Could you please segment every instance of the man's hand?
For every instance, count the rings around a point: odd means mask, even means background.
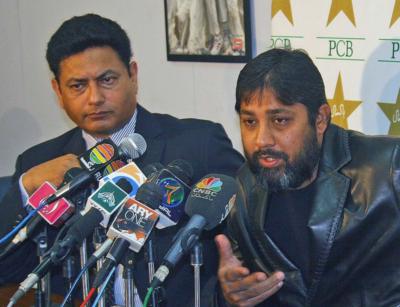
[[[45,162],[34,167],[29,170],[23,175],[22,180],[23,185],[29,196],[44,182],[47,181],[58,187],[63,181],[65,173],[72,167],[80,167],[78,160],[76,155],[72,154],[66,154],[55,159]]]
[[[241,265],[242,264],[233,253],[229,240],[225,235],[218,235],[215,239],[220,256],[218,274],[219,281],[225,298],[228,303],[235,306],[245,307],[254,306],[265,300],[279,290],[283,284],[284,276],[283,272],[275,272],[273,275],[269,276],[262,272],[250,273],[249,269]]]

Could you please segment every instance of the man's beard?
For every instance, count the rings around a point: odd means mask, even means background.
[[[311,128],[305,137],[303,147],[299,153],[295,156],[293,161],[289,163],[289,158],[287,154],[283,152],[274,150],[270,148],[265,148],[252,154],[251,160],[247,155],[251,170],[256,174],[258,183],[268,187],[269,191],[274,192],[287,189],[293,189],[298,187],[307,180],[311,178],[313,175],[319,160],[320,151],[320,147],[318,143],[315,130]],[[281,158],[285,163],[281,166],[273,168],[265,168],[260,165],[259,160],[263,155],[267,155],[273,158]]]

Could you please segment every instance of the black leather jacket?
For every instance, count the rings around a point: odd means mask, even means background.
[[[259,306],[269,306],[273,301],[273,306],[368,306],[400,306],[400,208],[399,204],[400,180],[400,138],[367,136],[357,132],[345,130],[331,124],[324,137],[322,156],[316,181],[316,192],[308,225],[311,237],[312,273],[310,286],[306,287],[300,271],[274,244],[264,231],[265,212],[268,205],[268,190],[256,184],[254,176],[246,164],[240,169],[238,177],[240,189],[236,205],[232,211],[228,222],[230,234],[246,265],[255,271],[271,272],[280,270],[286,273],[284,286],[274,295]]]

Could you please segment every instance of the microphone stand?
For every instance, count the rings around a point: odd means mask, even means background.
[[[87,271],[83,273],[82,280],[82,290],[83,298],[86,298],[88,295],[90,289],[89,280],[89,272]],[[81,246],[79,250],[80,254],[80,258],[81,266],[82,269],[86,264],[87,262],[87,241],[88,240],[84,239]]]
[[[195,307],[200,307],[200,294],[201,290],[200,283],[200,268],[203,263],[202,246],[203,245],[199,242],[192,248],[191,255],[191,265],[193,266],[194,274],[194,287],[195,303]]]
[[[75,256],[71,255],[70,255],[64,260],[63,265],[63,277],[66,279],[67,283],[67,292],[72,286],[72,282],[73,284],[74,277],[76,274],[75,264],[76,264],[75,260]],[[72,294],[68,299],[66,303],[66,306],[73,306]]]
[[[155,270],[155,268],[154,261],[155,263],[154,256],[153,239],[150,237],[147,243],[146,248],[146,258],[148,265],[149,282],[150,284],[153,279],[154,274]],[[157,307],[158,305],[156,297],[156,290],[155,288],[151,295],[151,297],[152,307]],[[153,233],[149,235],[153,236]]]
[[[102,243],[106,240],[106,236],[105,229],[101,227],[96,227],[93,236],[93,241],[95,249],[96,250],[100,247]],[[106,307],[106,302],[104,294],[100,299],[98,305],[98,307]],[[99,271],[101,268],[104,260],[104,256],[97,261],[96,266],[97,271]]]
[[[122,263],[124,268],[123,271],[123,276],[125,283],[125,306],[128,307],[135,307],[135,299],[133,271],[134,267],[135,254],[133,251],[129,250],[128,251],[125,256]]]
[[[50,306],[50,272],[44,278],[38,281],[35,291],[35,307],[45,307]],[[37,254],[39,258],[39,262],[42,262],[44,258],[43,256],[47,250],[48,245],[47,228],[48,227],[44,227],[42,231],[36,236],[34,240],[37,245]]]

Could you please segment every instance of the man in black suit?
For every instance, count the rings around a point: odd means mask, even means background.
[[[150,113],[137,103],[137,64],[130,60],[132,56],[129,39],[123,29],[113,21],[94,14],[89,14],[84,16],[74,17],[64,22],[49,40],[46,57],[54,77],[52,85],[61,106],[72,120],[76,123],[77,127],[58,137],[30,148],[18,157],[13,178],[14,184],[3,200],[0,206],[5,214],[0,214],[0,236],[3,237],[26,213],[24,206],[26,199],[46,180],[57,186],[62,183],[66,171],[73,167],[79,166],[77,156],[103,138],[110,138],[117,144],[125,136],[133,132],[141,134],[147,142],[147,150],[144,155],[135,161],[141,168],[153,162],[160,162],[165,165],[175,159],[185,159],[192,165],[194,172],[193,181],[195,182],[208,173],[222,173],[233,176],[242,162],[242,158],[232,147],[231,143],[221,125],[202,120],[190,119],[178,119],[168,115]],[[37,264],[37,258],[34,254],[35,244],[28,239],[18,250],[0,263],[1,283],[21,281]],[[186,258],[185,264],[178,266],[165,285],[166,295],[164,302],[165,306],[190,306],[193,294],[191,269]],[[202,282],[208,286],[215,275],[217,263],[215,249],[210,240],[205,240],[205,255]],[[136,284],[142,301],[147,287],[147,275],[143,253],[138,255],[135,273]],[[171,227],[157,233],[154,240],[159,258],[164,255],[178,227]],[[49,226],[49,232],[54,234],[57,230]],[[177,296],[177,289],[181,290]]]

